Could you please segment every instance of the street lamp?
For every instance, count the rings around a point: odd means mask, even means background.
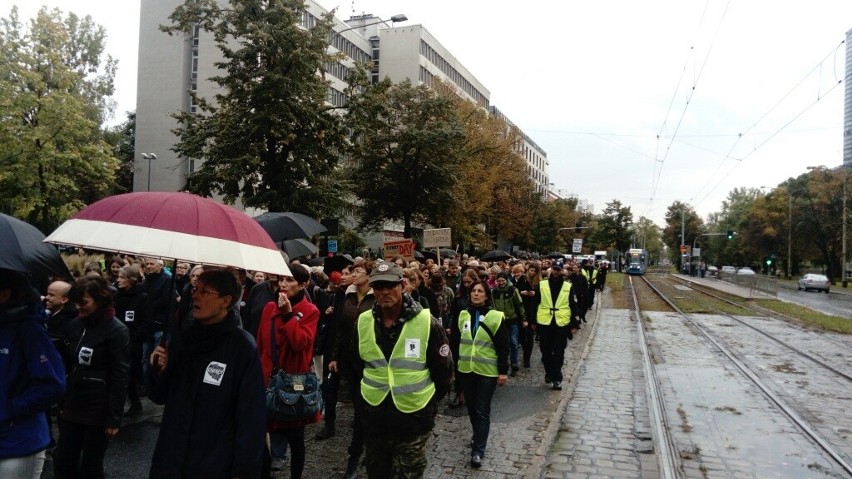
[[[792,194],[789,183],[787,187],[788,205],[788,234],[787,255],[787,259],[785,267],[785,277],[790,280],[792,271],[791,264],[791,256],[792,234]],[[760,186],[761,189],[766,188],[771,189],[771,187],[765,186]]]
[[[143,159],[148,160],[147,181],[147,190],[145,190],[150,192],[151,169],[151,161],[157,159],[157,155],[153,153],[142,153],[141,156]]]
[[[403,22],[409,20],[405,14],[398,14],[391,16],[389,20],[378,19],[374,22],[355,26],[340,30],[335,32],[339,34],[344,32],[361,28],[366,28],[364,27],[375,25],[389,21],[393,24],[399,22]]]

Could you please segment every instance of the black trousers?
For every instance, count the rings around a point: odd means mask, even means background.
[[[564,354],[568,342],[569,326],[559,327],[554,322],[549,325],[538,324],[537,329],[539,333],[539,343],[546,375],[554,381],[563,381],[562,366],[564,362]]]
[[[106,434],[104,425],[85,425],[60,419],[59,440],[53,456],[54,464],[54,475],[56,479],[100,479],[105,477],[103,465],[104,457],[109,440]]]

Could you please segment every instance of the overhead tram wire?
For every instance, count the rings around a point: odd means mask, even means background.
[[[649,204],[650,208],[656,195],[665,162],[667,158],[687,111],[710,55],[716,42],[717,37],[732,0],[728,0],[716,28],[706,54],[696,77],[691,88],[690,92],[668,145],[665,150],[662,160],[658,161],[659,167],[658,171],[655,163],[656,178],[652,180],[652,189]],[[710,2],[705,3],[705,13],[702,13],[702,22],[708,6]]]
[[[798,82],[786,93],[756,121],[742,133],[738,134],[734,143],[716,169],[713,174],[709,176],[707,181],[689,201],[693,201],[700,195],[703,190],[709,186],[716,174],[728,159],[732,159],[731,154],[739,143],[742,137],[752,130],[797,89],[817,70],[821,68],[823,63],[831,56],[836,57],[837,53],[845,43],[845,39],[833,48]],[[737,161],[732,168],[699,200],[696,206],[705,200],[719,187],[742,162],[779,134],[820,101],[827,96],[844,81],[839,79],[836,70],[836,60],[835,63],[835,83],[824,93],[818,93],[817,98],[756,146],[741,158],[733,158]],[[846,78],[849,78],[852,72],[846,72]]]

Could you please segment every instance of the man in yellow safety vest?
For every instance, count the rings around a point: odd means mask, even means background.
[[[383,262],[375,266],[370,275],[370,284],[374,292],[375,306],[359,316],[352,339],[351,354],[353,380],[360,382],[360,398],[355,398],[363,403],[363,423],[365,430],[367,475],[371,478],[421,478],[426,469],[426,443],[434,426],[438,400],[448,393],[453,372],[453,359],[443,326],[407,294],[402,293],[402,269],[394,263]]]
[[[573,338],[572,334],[578,328],[580,319],[578,314],[579,308],[578,298],[569,281],[566,281],[563,275],[563,264],[562,260],[551,263],[551,272],[547,281],[541,281],[535,291],[535,301],[537,305],[536,319],[539,333],[539,343],[545,370],[545,383],[552,383],[553,390],[562,390],[562,368],[567,341]]]

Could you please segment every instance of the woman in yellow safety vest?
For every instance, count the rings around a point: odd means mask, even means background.
[[[502,313],[491,308],[490,289],[483,282],[475,281],[469,289],[469,304],[459,315],[456,323],[453,328],[452,340],[458,347],[457,369],[459,376],[456,380],[461,380],[467,409],[473,432],[471,442],[471,467],[480,468],[484,455],[490,428],[490,415],[491,403],[496,387],[507,382],[509,366],[509,337],[507,325]]]

